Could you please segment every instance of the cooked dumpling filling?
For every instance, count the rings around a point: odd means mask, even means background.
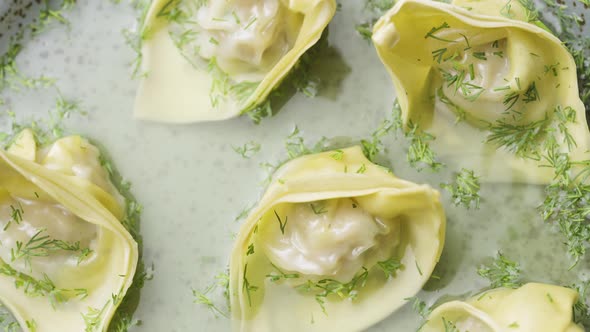
[[[216,64],[234,79],[240,81],[240,77],[252,81],[261,81],[265,75],[294,45],[302,19],[301,15],[288,10],[280,0],[268,0],[262,1],[248,0],[246,1],[211,1],[197,9],[191,17],[187,18],[187,22],[179,25],[172,30],[181,34],[190,31],[195,34],[194,47],[200,57],[207,60],[216,59]]]
[[[287,271],[298,272],[311,279],[332,278],[344,283],[349,282],[364,267],[370,268],[379,261],[384,261],[391,258],[394,249],[399,243],[398,223],[390,220],[380,220],[362,209],[352,198],[341,198],[309,203],[298,203],[281,209],[289,223],[284,229],[283,235],[281,229],[269,224],[263,227],[262,232],[269,232],[263,236],[269,240],[262,243],[268,257],[274,265]]]
[[[51,277],[65,266],[74,267],[84,263],[91,258],[95,248],[95,239],[97,235],[97,227],[84,221],[66,209],[63,205],[7,196],[0,200],[0,227],[4,230],[0,232],[0,257],[14,268],[24,273],[31,273],[38,278],[45,274]]]

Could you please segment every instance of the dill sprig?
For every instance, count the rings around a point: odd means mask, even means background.
[[[35,257],[47,257],[53,252],[61,250],[66,251],[79,252],[78,264],[85,258],[89,256],[93,251],[88,248],[81,248],[79,241],[73,243],[61,240],[54,239],[47,235],[41,234],[47,230],[43,229],[40,229],[26,242],[16,241],[16,247],[11,249],[11,261],[13,262],[20,259],[24,260],[26,266],[31,266],[31,259]]]
[[[234,220],[236,222],[241,220],[247,217],[250,212],[256,205],[255,203],[253,204],[252,204],[243,208],[239,213]]]
[[[204,291],[192,290],[193,296],[195,297],[194,302],[195,303],[202,305],[208,308],[215,316],[220,315],[227,318],[229,317],[229,276],[227,272],[221,273],[216,276],[216,281],[205,289]],[[227,309],[222,309],[220,305],[216,304],[214,300],[210,296],[210,294],[218,289],[220,287],[224,290],[224,294],[227,304]]]
[[[347,299],[354,300],[358,295],[358,291],[366,285],[369,271],[364,266],[361,271],[354,276],[349,282],[345,283],[332,279],[328,278],[317,281],[308,280],[304,283],[296,286],[297,290],[304,293],[311,293],[315,295],[315,300],[320,306],[323,312],[327,315],[325,304],[326,299],[331,296],[336,296],[341,299]]]
[[[186,12],[182,10],[180,5],[182,4],[183,0],[170,0],[165,3],[157,14],[156,13],[157,17],[161,17],[164,18],[170,22],[182,23],[182,22],[186,21],[189,17]]]
[[[326,143],[327,139],[323,137],[317,142],[311,146],[306,145],[304,138],[301,136],[301,132],[297,125],[291,133],[285,141],[285,148],[287,152],[289,159],[293,159],[305,155],[321,152],[326,148]]]
[[[395,278],[397,274],[398,271],[403,269],[404,267],[400,260],[394,257],[392,257],[386,260],[377,262],[377,267],[379,267],[383,272],[387,278]]]
[[[368,139],[362,139],[361,144],[364,154],[370,161],[375,162],[378,158],[379,154],[385,151],[385,147],[382,141],[383,137],[402,128],[401,117],[401,108],[398,114],[399,105],[396,100],[393,107],[392,119],[384,119],[377,128],[373,131]]]
[[[84,298],[88,295],[88,291],[85,289],[70,289],[58,288],[50,278],[45,273],[41,279],[37,279],[29,275],[20,272],[14,269],[11,265],[0,259],[0,274],[14,279],[14,284],[17,289],[22,289],[25,295],[32,297],[46,297],[54,308],[59,304],[64,303],[75,297]]]
[[[543,119],[524,124],[514,124],[503,119],[496,120],[496,122],[490,125],[488,129],[490,133],[487,138],[487,142],[494,143],[501,147],[503,147],[508,151],[513,153],[520,157],[527,158],[539,159],[538,152],[540,144],[539,142],[541,137],[546,134],[547,127],[550,123],[550,118],[546,115]]]
[[[469,101],[474,101],[486,90],[481,86],[479,86],[467,81],[467,80],[474,75],[468,74],[467,70],[457,70],[456,72],[452,72],[441,69],[439,69],[442,74],[442,78],[446,81],[447,87],[453,87],[455,96],[459,91],[463,97]]]
[[[477,271],[478,275],[487,279],[490,281],[490,287],[493,288],[503,287],[510,288],[517,288],[522,285],[520,264],[509,259],[500,252],[498,252],[496,257],[490,265],[482,265]]]
[[[431,149],[430,144],[436,137],[420,129],[418,124],[409,121],[407,130],[404,134],[409,141],[409,146],[407,155],[407,159],[411,166],[419,171],[426,167],[433,171],[437,171],[444,166],[438,159],[434,151]]]
[[[300,274],[298,273],[287,273],[278,268],[277,266],[271,263],[271,264],[275,271],[268,274],[266,276],[269,280],[276,283],[279,282],[283,281],[287,279],[296,279],[300,278]]]
[[[443,30],[451,28],[450,27],[450,26],[447,22],[443,22],[440,26],[432,27],[430,31],[425,34],[424,39],[426,39],[430,38],[445,42],[455,42],[452,40],[446,39],[438,36],[435,34]]]
[[[233,147],[232,148],[233,150],[240,155],[245,159],[249,159],[250,158],[255,154],[260,151],[261,146],[260,143],[258,143],[254,141],[250,141],[241,146]]]
[[[457,173],[453,183],[442,183],[440,186],[448,191],[452,196],[452,200],[456,207],[457,206],[461,205],[469,209],[473,206],[477,209],[479,208],[480,198],[479,192],[480,188],[479,176],[475,175],[474,171],[463,168]]]
[[[273,211],[278,223],[282,234],[284,235],[286,226],[288,221],[288,216],[285,216],[284,222],[275,209]]]
[[[247,262],[244,266],[242,288],[243,286],[243,292],[245,292],[247,296],[249,306],[251,307],[252,305],[251,292],[257,291],[259,289],[258,286],[255,286],[251,284],[247,278],[247,271],[248,265]]]
[[[374,161],[377,156],[384,149],[381,138],[391,132],[401,132],[409,144],[406,157],[412,167],[420,171],[426,166],[431,170],[437,171],[444,166],[438,159],[435,153],[430,146],[430,142],[434,140],[434,136],[424,131],[415,123],[410,120],[404,131],[401,107],[396,99],[394,102],[390,119],[385,119],[380,126],[372,135],[370,140],[361,140],[364,153],[370,161]]]
[[[255,124],[259,124],[262,120],[263,119],[269,117],[273,115],[273,110],[271,102],[269,97],[266,101],[258,105],[245,113]]]
[[[107,307],[110,303],[110,298],[103,306],[103,307],[99,309],[91,307],[88,307],[86,312],[81,314],[85,324],[85,332],[97,332],[100,325],[102,321],[102,317]]]
[[[424,319],[425,319],[429,316],[433,309],[429,307],[426,302],[422,300],[416,296],[412,297],[403,299],[407,301],[412,301],[412,309],[420,316]]]
[[[314,203],[310,203],[310,206],[314,214],[318,215],[323,214],[328,212],[328,210],[327,210],[322,202],[318,202]]]
[[[10,217],[7,222],[3,229],[5,231],[8,229],[13,222],[18,225],[22,222],[23,218],[24,210],[20,202],[17,202],[16,206],[12,205],[10,205]]]

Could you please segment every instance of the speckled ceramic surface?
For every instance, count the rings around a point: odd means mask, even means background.
[[[389,113],[394,95],[392,83],[372,46],[358,36],[354,26],[366,15],[360,1],[344,1],[329,28],[330,51],[320,74],[326,83],[319,96],[311,99],[301,94],[294,95],[276,116],[256,125],[244,117],[222,122],[187,125],[164,125],[137,121],[131,116],[137,82],[130,78],[130,64],[136,56],[125,43],[121,30],[134,27],[136,14],[128,4],[95,0],[81,1],[68,14],[71,26],[56,26],[27,42],[17,61],[24,72],[33,75],[44,74],[58,79],[56,85],[64,96],[80,100],[89,114],[68,120],[68,129],[101,142],[110,153],[121,173],[130,180],[137,198],[144,207],[142,222],[145,262],[154,266],[154,278],[145,285],[135,317],[144,322],[133,331],[230,331],[230,321],[214,317],[206,308],[193,303],[192,288],[203,289],[211,283],[215,275],[226,269],[233,236],[239,226],[235,219],[242,209],[255,203],[263,190],[262,183],[267,174],[261,163],[278,161],[285,157],[284,140],[297,124],[307,141],[313,142],[323,136],[357,139],[368,136]],[[499,185],[483,183],[481,209],[469,211],[451,204],[448,193],[442,192],[448,220],[448,233],[442,259],[434,273],[441,280],[431,280],[419,296],[431,304],[440,299],[474,293],[487,286],[487,282],[476,275],[476,268],[499,250],[509,253],[511,258],[520,262],[529,280],[567,284],[573,279],[590,273],[588,258],[576,269],[569,271],[561,235],[543,222],[536,209],[543,199],[542,187],[511,184]],[[449,165],[439,173],[414,171],[405,160],[404,140],[390,135],[384,139],[394,171],[399,177],[437,187],[442,182],[449,181],[458,167],[449,160],[442,160]],[[35,90],[5,91],[2,95],[19,117],[46,117],[57,95],[56,87]],[[420,317],[408,305],[369,331],[413,331],[420,323]],[[231,149],[248,141],[260,142],[262,150],[250,159],[245,159]],[[0,2],[0,13],[7,10],[8,0]],[[5,37],[0,43],[0,52],[6,47]],[[221,294],[212,296],[223,303]]]

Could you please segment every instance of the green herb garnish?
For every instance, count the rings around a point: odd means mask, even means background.
[[[480,186],[479,177],[474,174],[474,171],[462,168],[460,172],[457,174],[453,183],[445,183],[441,184],[441,187],[447,190],[452,196],[453,203],[457,206],[462,205],[468,209],[473,206],[477,209],[479,208],[480,198],[479,194]]]
[[[483,265],[476,271],[480,276],[489,280],[491,288],[505,287],[508,288],[517,288],[522,285],[521,276],[521,269],[518,263],[509,259],[500,252],[498,252],[496,257],[490,265]]]
[[[250,141],[241,146],[236,147],[232,147],[234,151],[243,157],[243,158],[248,159],[250,158],[259,151],[260,151],[261,146],[258,142]]]
[[[327,315],[325,308],[325,301],[330,296],[335,295],[342,299],[347,298],[353,300],[357,297],[359,290],[365,286],[368,276],[368,270],[363,267],[361,272],[357,273],[350,282],[345,283],[332,279],[323,279],[316,282],[309,280],[295,288],[298,290],[305,293],[314,293],[316,301],[321,307],[323,312]]]
[[[400,261],[400,260],[394,257],[392,257],[384,261],[377,262],[377,266],[382,270],[387,278],[395,278],[397,274],[398,271],[404,268],[404,266]]]

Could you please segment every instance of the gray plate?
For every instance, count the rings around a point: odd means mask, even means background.
[[[58,78],[57,86],[64,96],[81,100],[89,115],[72,118],[68,123],[71,130],[101,142],[111,154],[122,174],[132,182],[135,194],[144,207],[142,222],[146,262],[155,266],[154,279],[146,283],[136,315],[144,323],[134,331],[229,331],[229,320],[214,317],[207,309],[193,303],[192,288],[203,289],[211,283],[215,275],[225,270],[234,234],[240,225],[233,221],[242,209],[254,203],[263,191],[261,184],[266,174],[260,163],[277,161],[285,157],[283,141],[297,125],[312,144],[322,136],[357,138],[368,137],[390,110],[394,96],[392,84],[372,46],[358,36],[353,26],[366,17],[359,0],[343,0],[341,9],[330,26],[329,42],[332,48],[323,61],[327,64],[320,74],[326,83],[318,97],[310,99],[299,93],[292,97],[278,115],[255,125],[245,117],[222,122],[175,126],[138,122],[131,115],[137,82],[130,79],[130,67],[134,54],[124,41],[121,30],[133,27],[135,14],[127,3],[115,5],[108,1],[82,1],[69,13],[70,27],[57,26],[28,41],[17,62],[27,75],[45,75]],[[444,296],[460,296],[480,290],[488,284],[476,275],[476,268],[499,250],[507,252],[512,259],[520,261],[529,280],[568,284],[578,276],[589,276],[588,260],[575,271],[567,272],[568,263],[559,235],[542,221],[535,208],[542,200],[542,188],[534,186],[483,184],[481,193],[483,200],[480,210],[470,211],[452,206],[447,193],[443,194],[448,220],[447,243],[440,263],[435,272],[441,279],[430,282],[419,296],[430,304]],[[55,88],[35,90],[7,91],[1,94],[20,117],[47,117],[47,111],[53,107],[57,92]],[[407,167],[403,138],[388,136],[384,140],[388,149],[388,157],[397,176],[436,187],[442,182],[449,181],[454,170],[447,168],[439,173],[419,172]],[[420,322],[419,316],[408,305],[369,331],[413,331]],[[262,144],[262,150],[251,159],[244,159],[231,148],[253,140]],[[10,2],[0,0],[0,13],[6,12]],[[0,51],[7,46],[6,36],[0,39]],[[221,293],[211,296],[223,304]]]

